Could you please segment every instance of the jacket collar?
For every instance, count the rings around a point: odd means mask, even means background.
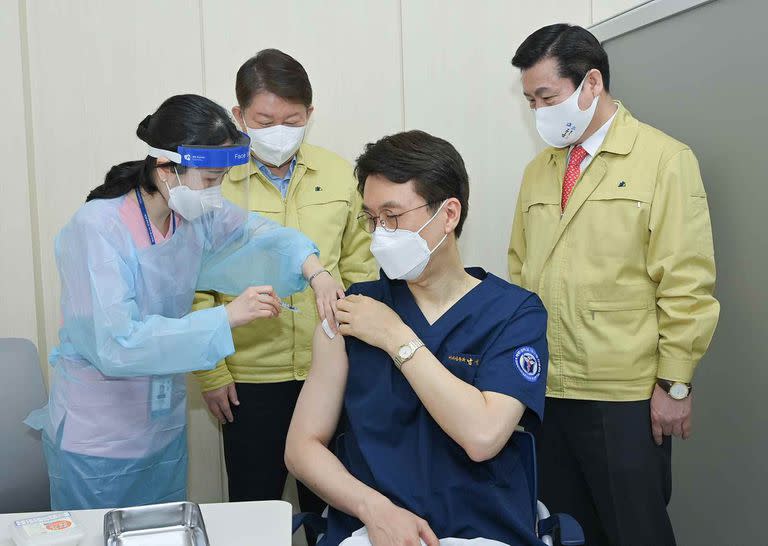
[[[631,151],[637,138],[639,130],[639,123],[619,100],[615,102],[618,104],[618,110],[615,118],[598,153],[605,152],[620,155],[628,155]],[[561,159],[564,161],[569,149],[568,147],[562,148],[549,147],[550,152],[549,161],[555,161],[559,163]]]

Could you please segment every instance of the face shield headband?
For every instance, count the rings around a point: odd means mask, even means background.
[[[179,165],[192,168],[228,168],[248,163],[249,159],[250,139],[245,133],[241,133],[239,139],[235,144],[223,146],[188,146],[184,145],[178,146],[175,152],[149,146],[148,155],[155,158],[164,158]]]

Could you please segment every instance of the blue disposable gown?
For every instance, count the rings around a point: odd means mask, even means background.
[[[52,368],[49,406],[31,414],[26,423],[43,430],[44,447],[49,470],[53,509],[81,509],[137,505],[185,499],[187,465],[185,372],[212,369],[221,359],[235,352],[226,310],[222,306],[190,313],[195,291],[207,289],[237,295],[249,286],[272,285],[281,297],[307,288],[301,267],[308,256],[319,251],[303,234],[242,210],[229,203],[194,222],[183,222],[167,241],[138,249],[118,213],[124,198],[91,201],[82,207],[58,235],[55,247],[61,283],[62,326],[59,333],[60,343],[50,356]]]

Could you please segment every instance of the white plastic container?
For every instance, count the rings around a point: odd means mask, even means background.
[[[85,535],[83,528],[79,526],[73,518],[70,512],[59,512],[50,514],[14,521],[11,534],[16,546],[77,546]]]

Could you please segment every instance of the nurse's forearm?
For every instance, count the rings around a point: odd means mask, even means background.
[[[306,259],[302,267],[302,271],[303,275],[307,281],[315,274],[319,271],[322,271],[324,268],[316,254],[310,254]]]
[[[403,364],[401,371],[433,418],[446,433],[463,448],[471,459],[478,462],[493,458],[506,444],[524,412],[526,406],[511,397],[494,393],[483,393],[473,386],[459,379],[447,370],[425,347],[417,351],[411,360]],[[397,349],[393,348],[389,351],[392,356]]]
[[[388,502],[387,498],[352,476],[333,453],[317,439],[303,442],[292,442],[288,444],[286,452],[286,462],[289,472],[330,505],[364,522],[368,519],[372,507],[379,503]]]

